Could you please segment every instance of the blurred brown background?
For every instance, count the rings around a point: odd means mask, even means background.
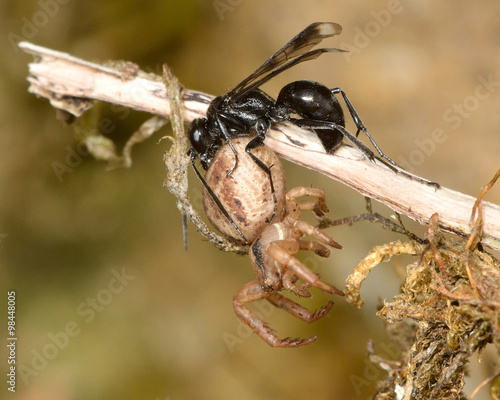
[[[6,307],[7,290],[17,291],[17,393],[18,399],[304,399],[368,399],[384,374],[365,360],[366,342],[373,338],[376,351],[394,359],[382,321],[374,315],[379,300],[396,295],[401,280],[396,270],[412,259],[397,258],[375,270],[364,286],[365,307],[358,311],[339,298],[329,316],[309,326],[283,312],[264,308],[266,318],[282,337],[318,335],[317,343],[298,349],[272,349],[241,326],[232,309],[232,295],[254,277],[247,258],[220,252],[189,228],[189,252],[183,250],[181,220],[173,196],[162,187],[165,171],[162,159],[168,141],[157,142],[163,133],[133,149],[133,168],[106,171],[105,165],[86,155],[78,156],[80,148],[71,127],[62,126],[48,102],[27,94],[27,65],[32,59],[14,47],[17,40],[26,40],[97,62],[121,59],[137,62],[143,70],[159,73],[165,61],[186,87],[220,95],[239,82],[299,31],[313,21],[336,21],[344,27],[342,36],[326,41],[327,46],[349,48],[348,55],[326,55],[286,72],[264,87],[274,96],[285,83],[297,79],[312,79],[344,89],[384,152],[419,175],[475,197],[500,166],[500,3],[495,1],[472,2],[463,0],[405,2],[391,1],[196,1],[117,1],[99,2],[65,1],[16,2],[7,0],[0,4],[1,31],[0,95],[0,232],[1,304]],[[372,247],[401,237],[366,222],[350,227],[329,228],[328,232],[345,247],[324,261],[304,253],[302,261],[321,273],[325,280],[341,288],[349,271]],[[286,162],[288,187],[310,184],[325,189],[332,219],[364,212],[364,197],[319,175]],[[137,113],[116,112],[103,104],[95,121],[112,120],[109,136],[122,144],[147,116]],[[493,371],[498,360],[486,349],[481,363],[473,362],[468,392]],[[310,309],[323,305],[329,298],[315,291],[315,298],[304,303]],[[486,199],[499,205],[500,190],[496,186]],[[0,372],[5,373],[7,366],[5,347],[0,352]],[[72,170],[58,176],[53,169],[58,162]],[[425,229],[408,221],[408,226],[422,236]],[[442,130],[443,141],[432,141],[435,129]],[[199,182],[192,176],[193,194],[199,193]],[[375,209],[389,216],[390,210],[376,204]],[[476,399],[487,399],[485,389]]]

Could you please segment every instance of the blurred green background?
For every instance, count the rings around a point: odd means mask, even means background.
[[[315,21],[336,21],[345,28],[341,36],[327,41],[327,46],[349,48],[349,55],[326,55],[288,71],[264,86],[274,96],[284,84],[296,79],[313,79],[345,90],[384,152],[417,174],[475,197],[500,166],[500,3],[496,1],[469,2],[464,0],[430,1],[240,1],[118,1],[96,2],[43,0],[28,2],[1,1],[0,77],[0,236],[1,304],[6,307],[8,290],[15,290],[17,299],[17,391],[12,397],[20,399],[305,399],[348,399],[369,398],[384,373],[366,362],[366,342],[373,338],[378,354],[392,347],[383,324],[374,314],[379,301],[397,294],[401,278],[396,271],[411,259],[397,258],[375,270],[364,286],[365,307],[358,311],[339,298],[328,316],[310,326],[280,311],[265,308],[266,319],[281,337],[318,335],[318,342],[300,349],[272,349],[242,327],[232,309],[232,295],[254,277],[247,257],[219,252],[189,227],[189,252],[183,250],[181,220],[173,196],[161,187],[166,173],[162,160],[168,141],[157,142],[168,129],[133,149],[133,168],[107,171],[105,165],[86,155],[74,158],[69,172],[58,177],[53,168],[80,148],[72,127],[64,127],[47,101],[27,94],[27,65],[32,58],[15,48],[15,41],[23,39],[95,62],[123,59],[137,63],[146,71],[161,73],[161,65],[167,62],[185,87],[219,95],[239,82],[306,25]],[[351,227],[330,228],[327,232],[345,247],[325,261],[304,253],[301,260],[339,288],[350,271],[372,246],[400,238],[372,224],[360,223]],[[364,212],[364,198],[358,194],[311,171],[285,162],[288,186],[311,185],[325,189],[332,219]],[[107,117],[113,122],[109,136],[121,144],[148,116],[138,113],[119,113],[104,105],[98,108],[97,121]],[[481,363],[473,362],[468,392],[499,366],[494,353],[485,349]],[[303,302],[311,310],[325,304],[329,297],[314,291],[314,299]],[[7,373],[6,347],[0,349],[0,372]],[[500,191],[497,186],[486,199],[499,205]],[[432,131],[442,129],[444,141],[432,141]],[[408,221],[408,226],[422,236],[425,229]],[[193,193],[199,193],[199,182],[192,176]],[[389,216],[390,210],[376,204],[375,209]],[[485,389],[475,399],[487,398]],[[8,388],[1,384],[2,399]],[[7,338],[6,322],[0,325]]]

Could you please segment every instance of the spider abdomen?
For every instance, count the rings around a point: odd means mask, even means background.
[[[279,159],[273,151],[264,146],[252,150],[253,154],[265,165],[270,169],[275,193],[275,200],[272,191],[269,176],[254,161],[245,151],[245,147],[252,138],[233,138],[231,142],[238,154],[238,167],[234,170],[235,160],[234,153],[228,145],[224,145],[213,159],[205,176],[205,181],[217,197],[229,215],[237,225],[249,243],[253,242],[257,237],[270,222],[281,220],[284,212],[286,189],[283,168]],[[241,236],[216,204],[205,188],[203,194],[203,205],[207,216],[214,227],[226,236],[238,242],[242,242]],[[234,169],[229,177],[226,175]]]

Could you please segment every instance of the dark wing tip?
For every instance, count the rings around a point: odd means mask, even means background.
[[[316,22],[309,25],[305,30],[312,30],[316,31],[316,35],[323,37],[328,37],[338,35],[342,32],[342,28],[339,24],[332,22]]]
[[[227,95],[234,100],[241,97],[250,90],[258,87],[271,78],[298,63],[316,58],[321,54],[325,52],[342,52],[345,50],[335,49],[324,49],[310,50],[315,46],[319,44],[323,39],[340,34],[342,32],[342,28],[339,24],[331,22],[315,22],[309,25],[294,37],[251,74],[232,89]]]

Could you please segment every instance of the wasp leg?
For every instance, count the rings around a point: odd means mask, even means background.
[[[195,158],[193,154],[191,156],[191,163],[196,175],[206,189],[207,191],[218,207],[244,241],[246,244],[248,241],[238,226],[226,210],[216,195],[207,183],[198,170],[195,163]]]
[[[271,170],[256,156],[251,152],[251,150],[260,146],[263,145],[263,139],[261,136],[257,136],[248,143],[245,150],[255,163],[267,174],[269,178],[271,191],[273,196],[274,206],[273,212],[271,216],[268,220],[266,218],[266,223],[271,223],[276,215],[277,207],[277,200],[273,183]]]

